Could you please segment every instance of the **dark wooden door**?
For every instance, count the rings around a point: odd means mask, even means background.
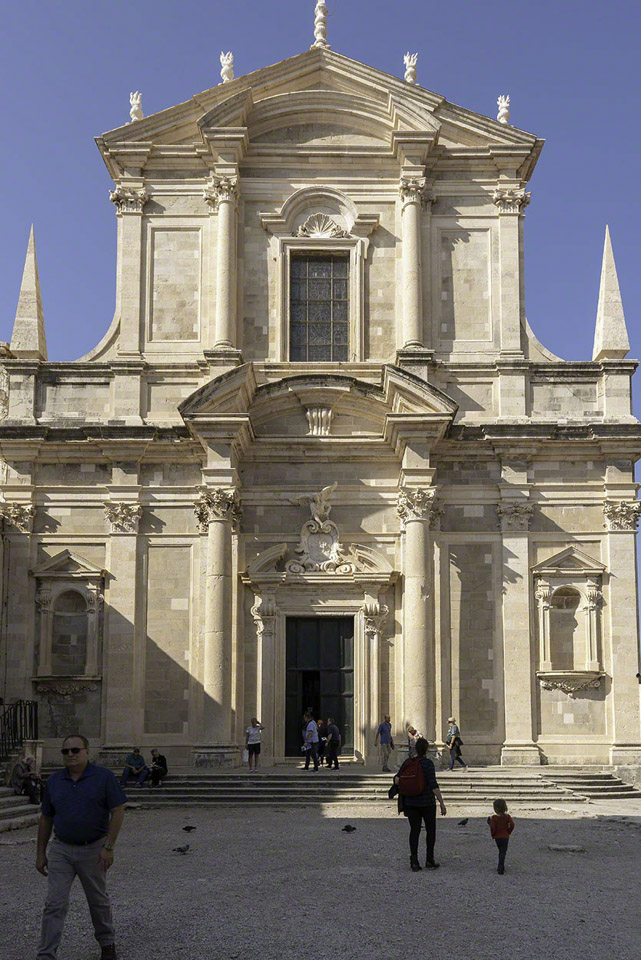
[[[310,708],[315,719],[334,717],[342,733],[343,753],[353,753],[354,735],[354,618],[305,617],[286,619],[286,723],[285,752],[287,756],[301,756],[303,714]]]

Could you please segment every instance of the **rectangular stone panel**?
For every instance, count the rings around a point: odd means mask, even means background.
[[[460,543],[449,546],[449,578],[452,681],[453,695],[458,690],[459,716],[463,740],[468,735],[500,737],[500,714],[502,707],[502,689],[501,674],[497,664],[499,651],[495,647],[496,604],[493,550],[491,543]]]
[[[564,380],[555,382],[549,379],[531,381],[531,416],[557,420],[561,418],[567,419],[584,417],[601,413],[601,405],[597,392],[597,381],[578,381]]]
[[[492,336],[490,297],[490,230],[467,230],[459,229],[441,231],[440,237],[441,320],[439,340],[488,341]]]
[[[153,341],[198,341],[200,337],[201,246],[201,231],[197,229],[157,229],[151,232],[151,246],[149,339]]]
[[[188,721],[189,661],[185,658],[190,649],[191,555],[190,546],[151,545],[148,552],[147,597],[147,627],[145,647],[144,686],[144,730],[147,735],[182,734]]]
[[[43,418],[59,418],[63,419],[98,420],[108,419],[110,412],[110,381],[85,380],[72,380],[41,381],[37,392],[36,415]]]

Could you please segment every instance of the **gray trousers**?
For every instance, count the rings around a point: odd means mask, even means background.
[[[104,843],[104,838],[85,846],[74,846],[53,838],[48,851],[48,890],[42,920],[40,944],[36,960],[55,960],[69,904],[70,890],[76,875],[80,878],[88,903],[96,939],[101,947],[113,944],[115,937],[110,904],[106,887],[106,874],[102,869],[99,860],[99,852]]]

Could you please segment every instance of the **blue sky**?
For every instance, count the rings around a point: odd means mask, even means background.
[[[604,228],[609,221],[634,357],[641,357],[641,337],[637,305],[641,299],[640,241],[641,199],[638,182],[640,147],[638,5],[632,2],[487,0],[482,3],[467,0],[329,0],[329,42],[336,51],[402,77],[404,51],[419,50],[419,83],[461,105],[494,117],[499,92],[512,95],[512,123],[548,140],[531,183],[532,201],[526,217],[526,296],[528,319],[543,344],[567,359],[591,359]],[[219,50],[233,49],[237,76],[303,51],[312,43],[314,0],[181,0],[111,0],[110,4],[87,0],[21,0],[3,6],[0,70],[4,120],[0,133],[3,213],[0,237],[0,339],[10,339],[30,223],[34,221],[50,359],[76,359],[99,341],[113,316],[116,221],[108,196],[110,181],[92,138],[128,120],[130,89],[142,90],[145,115],[170,106],[220,82]]]

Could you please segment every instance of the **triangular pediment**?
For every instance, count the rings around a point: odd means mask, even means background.
[[[579,572],[585,575],[602,573],[606,569],[605,565],[572,546],[538,563],[532,567],[534,573],[542,574],[554,572],[558,574]]]
[[[32,568],[31,574],[40,578],[48,578],[68,576],[82,576],[94,578],[105,576],[105,571],[78,554],[66,549]]]
[[[533,135],[452,104],[442,96],[333,51],[313,49],[211,88],[187,101],[106,133],[97,142],[113,174],[116,155],[137,144],[151,155],[155,146],[202,145],[205,129],[246,129],[249,145],[292,144],[304,145],[353,141],[357,144],[396,152],[393,134],[419,133],[428,141],[439,141],[444,148],[507,149],[523,155],[532,167],[542,144]]]

